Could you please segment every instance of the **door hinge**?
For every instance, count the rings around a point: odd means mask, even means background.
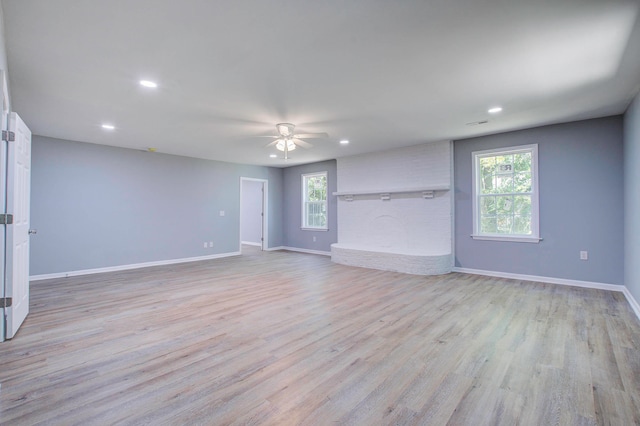
[[[8,298],[0,298],[0,307],[4,307],[7,308],[12,306],[12,298],[10,297],[6,297]]]
[[[9,224],[13,224],[13,215],[11,214],[0,214],[0,224],[8,225]]]
[[[4,141],[11,142],[15,141],[15,133],[16,132],[3,130],[2,133],[2,140]]]

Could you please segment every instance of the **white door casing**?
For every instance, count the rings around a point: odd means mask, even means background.
[[[3,140],[0,143],[0,213],[6,212],[6,169],[7,163],[6,159],[7,149],[7,142]],[[10,107],[9,104],[8,87],[6,77],[6,73],[2,70],[0,70],[1,79],[0,84],[2,107],[0,114],[0,130],[8,130],[8,119]],[[0,225],[0,298],[4,299],[5,295],[4,281],[5,273],[5,246],[6,226]],[[0,342],[5,341],[5,319],[4,304],[0,302]]]
[[[7,175],[6,204],[7,212],[13,214],[13,224],[6,226],[6,242],[5,253],[6,259],[5,282],[5,298],[12,298],[11,306],[5,309],[6,321],[6,338],[13,338],[29,312],[29,235],[30,201],[31,133],[29,129],[16,113],[11,113],[9,127],[15,135],[15,141],[8,143],[7,158]]]
[[[243,182],[247,181],[260,182],[262,185],[262,193],[261,214],[262,218],[261,222],[262,234],[261,249],[265,251],[268,247],[268,213],[267,215],[268,207],[268,180],[255,178],[241,177],[240,180],[240,231],[239,239],[240,243],[240,250],[242,243],[242,217],[243,209],[247,206],[243,206]]]

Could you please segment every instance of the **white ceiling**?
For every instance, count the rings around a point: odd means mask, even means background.
[[[640,0],[245,0],[237,1],[209,0],[3,0],[12,106],[37,135],[138,149],[157,148],[158,152],[249,164],[285,166],[433,141],[454,139],[622,113],[640,87]],[[300,132],[328,132],[331,138],[314,140],[312,149],[295,149],[288,161],[269,158],[276,148],[263,148],[270,140],[255,136],[276,134],[275,123],[292,121]],[[160,86],[155,91],[138,86],[139,79],[156,80]],[[501,114],[489,115],[487,109],[498,104],[504,108]],[[102,130],[101,123],[114,123],[115,131]],[[343,137],[352,141],[347,147],[337,143]],[[469,126],[465,123],[487,120],[488,124]]]

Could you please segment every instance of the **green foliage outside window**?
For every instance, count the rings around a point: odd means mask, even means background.
[[[480,232],[484,234],[507,234],[532,235],[532,152],[522,152],[513,154],[479,157],[479,186]]]
[[[323,229],[327,227],[327,177],[325,172],[321,174],[307,175],[303,177],[304,192],[303,213],[303,228],[319,228]]]

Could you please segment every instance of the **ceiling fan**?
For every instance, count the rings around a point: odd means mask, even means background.
[[[277,139],[265,146],[267,147],[275,146],[279,150],[284,152],[284,160],[288,159],[288,153],[296,149],[297,146],[308,148],[312,147],[312,144],[301,139],[318,138],[328,138],[328,133],[312,133],[298,134],[294,133],[295,125],[290,123],[280,123],[275,126],[279,134],[276,136],[269,136]]]

